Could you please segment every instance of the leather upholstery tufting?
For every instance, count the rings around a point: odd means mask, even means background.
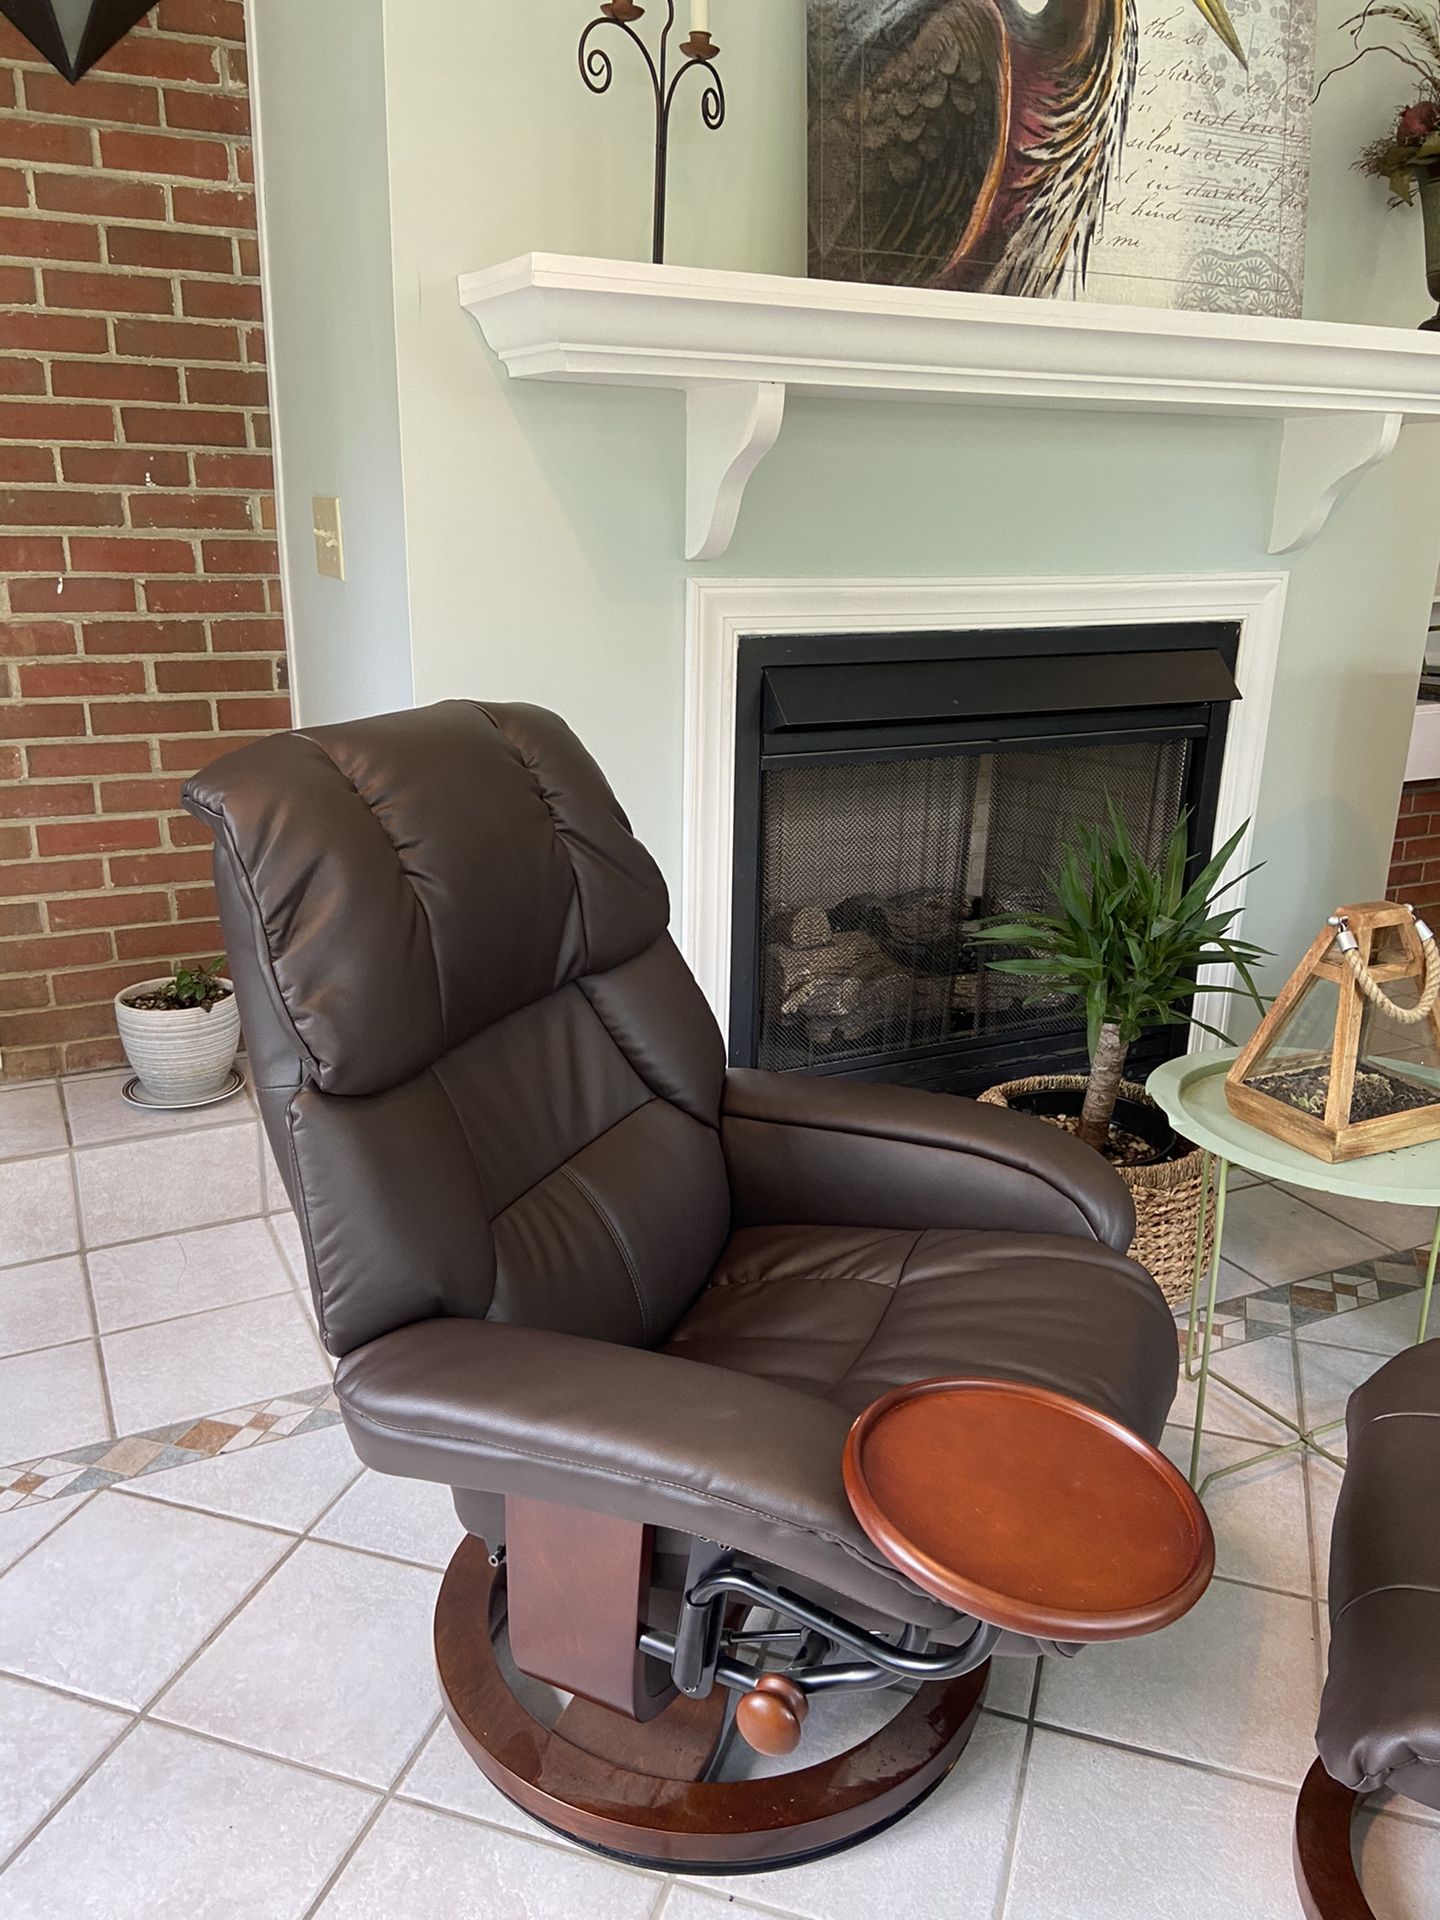
[[[1021,1380],[1080,1398],[1139,1432],[1158,1432],[1172,1397],[1169,1370],[1175,1331],[1154,1313],[1153,1284],[1130,1260],[1070,1237],[1014,1233],[773,1227],[743,1229],[732,1236],[705,1291],[663,1351],[776,1382],[836,1404],[850,1420],[891,1388],[932,1375],[966,1373]]]
[[[315,1086],[336,1096],[376,1093],[408,1079],[494,1023],[584,975],[603,973],[653,946],[666,930],[669,903],[657,867],[632,835],[602,775],[561,721],[536,709],[449,704],[262,740],[227,761],[223,791],[209,769],[188,783],[185,803],[212,826],[245,883],[278,995],[278,1011]]]
[[[412,1319],[471,1315],[646,1345],[664,1337],[699,1290],[729,1230],[729,1200],[718,1129],[724,1051],[702,998],[665,932],[669,904],[657,868],[631,835],[604,779],[560,720],[531,709],[456,704],[260,741],[191,781],[186,803],[215,830],[226,931],[267,1126],[304,1227],[324,1339],[338,1354]],[[664,1182],[636,1181],[643,1165],[666,1166]]]

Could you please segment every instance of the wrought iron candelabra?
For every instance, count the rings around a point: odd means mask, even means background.
[[[592,92],[602,95],[609,90],[614,76],[613,62],[607,48],[593,38],[605,26],[615,26],[639,48],[651,81],[655,100],[655,148],[653,260],[662,263],[665,253],[669,123],[677,89],[688,73],[701,68],[708,77],[700,99],[703,124],[713,132],[723,125],[727,105],[722,81],[714,62],[720,50],[706,30],[695,28],[679,46],[685,62],[670,71],[671,39],[675,25],[675,0],[665,0],[666,20],[659,37],[658,52],[653,53],[634,25],[646,10],[634,0],[603,0],[598,17],[590,22],[581,35],[578,52],[581,75]]]

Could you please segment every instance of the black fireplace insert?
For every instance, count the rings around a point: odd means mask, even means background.
[[[1076,827],[1100,824],[1113,803],[1141,848],[1155,856],[1185,817],[1193,872],[1210,853],[1239,639],[1236,623],[1183,623],[945,634],[743,638],[739,658],[730,1057],[733,1065],[864,1076],[972,1093],[1018,1075],[1084,1070],[1084,1027],[1072,1004],[1034,999],[1034,982],[990,970],[1001,950],[975,941],[977,925],[1049,906],[1047,878]],[[1185,1027],[1149,1034],[1131,1053],[1138,1074],[1185,1047]]]

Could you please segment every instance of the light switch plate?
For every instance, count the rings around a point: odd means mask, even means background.
[[[315,542],[317,572],[324,577],[344,580],[345,573],[340,501],[336,497],[316,496],[312,500],[313,531]]]

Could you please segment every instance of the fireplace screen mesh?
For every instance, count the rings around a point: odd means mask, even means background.
[[[1154,858],[1180,818],[1188,773],[1188,741],[1038,749],[982,755],[952,752],[890,761],[786,767],[763,772],[758,1066],[789,1069],[1050,1033],[1075,1022],[1073,1004],[1025,1002],[1035,984],[985,967],[1003,951],[973,939],[978,922],[1050,907],[1047,880],[1075,826],[1101,824],[1111,798],[1142,849]]]

